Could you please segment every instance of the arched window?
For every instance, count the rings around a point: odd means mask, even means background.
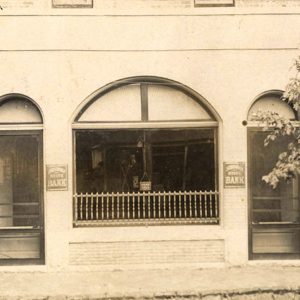
[[[43,123],[41,114],[39,110],[33,102],[28,98],[24,96],[16,95],[14,96],[7,96],[0,99],[0,124],[41,124]]]
[[[17,94],[11,94],[0,97],[0,263],[7,263],[16,261],[37,262],[42,262],[44,257],[43,250],[43,212],[42,189],[42,116],[36,104],[29,98],[23,95]]]
[[[293,121],[297,119],[297,115],[293,108],[281,99],[282,91],[272,91],[263,94],[257,98],[249,110],[248,119],[248,134],[249,148],[248,158],[249,172],[250,218],[250,248],[250,259],[300,258],[300,223],[299,180],[296,179],[289,183],[282,181],[275,189],[265,182],[262,177],[272,171],[278,159],[279,154],[287,150],[287,145],[291,137],[287,136],[280,138],[264,147],[264,140],[269,132],[262,129],[263,125],[256,122],[251,121],[253,114],[259,111],[269,111],[278,113],[281,116]]]
[[[76,178],[75,191],[75,208],[74,225],[85,225],[175,223],[210,223],[217,224],[219,220],[219,208],[217,176],[217,134],[218,126],[217,115],[209,105],[207,101],[190,89],[174,81],[153,77],[136,77],[118,81],[99,90],[92,95],[77,115],[74,124]]]
[[[283,92],[281,91],[276,90],[276,91],[267,92],[257,97],[257,98],[251,106],[248,113],[248,121],[252,122],[251,121],[253,118],[253,114],[257,113],[259,111],[267,111],[274,112],[287,119],[294,120],[297,118],[297,114],[293,108],[281,99]]]

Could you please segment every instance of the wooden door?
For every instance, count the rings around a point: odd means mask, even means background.
[[[43,262],[44,257],[43,218],[42,184],[42,138],[41,133],[35,132],[18,132],[16,133],[8,133],[0,135],[0,263],[7,263],[13,262],[22,263],[38,263]]]
[[[290,183],[280,182],[277,188],[274,189],[262,180],[262,177],[270,172],[275,164],[279,154],[285,150],[286,144],[288,137],[283,140],[279,140],[265,147],[263,142],[266,136],[266,132],[254,129],[249,129],[249,194],[250,198],[249,205],[249,250],[251,259],[283,259],[300,258],[300,240],[299,185],[299,180],[297,179]]]

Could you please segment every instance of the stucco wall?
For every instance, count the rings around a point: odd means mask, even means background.
[[[1,10],[2,15],[9,14],[37,14],[41,15],[45,14],[56,15],[74,14],[85,15],[93,14],[106,15],[147,15],[176,14],[174,15],[217,14],[248,13],[259,12],[269,13],[274,12],[293,12],[300,7],[299,1],[295,0],[236,0],[232,1],[228,0],[211,0],[207,1],[189,0],[153,0],[149,1],[139,0],[124,1],[120,0],[109,0],[75,1],[75,3],[89,3],[86,8],[77,7],[75,11],[69,8],[58,8],[52,5],[52,0],[16,0],[12,1],[6,0],[0,0]],[[204,5],[198,6],[196,5],[201,2],[205,2],[213,5],[217,3],[235,3],[228,7]],[[53,0],[54,4],[59,3],[63,4],[64,2],[60,0]],[[72,3],[72,0],[67,0],[66,3]]]
[[[298,15],[233,15],[176,16],[103,17],[87,16],[10,16],[0,17],[1,57],[0,72],[1,76],[0,95],[11,93],[21,93],[34,99],[40,107],[44,118],[44,164],[69,164],[69,191],[52,192],[45,191],[46,263],[48,267],[66,267],[89,253],[88,258],[95,257],[100,259],[91,263],[101,264],[102,258],[97,254],[113,252],[112,257],[129,242],[140,243],[160,241],[171,241],[165,251],[175,243],[194,243],[195,260],[183,259],[182,263],[193,265],[204,261],[201,253],[209,253],[212,248],[206,240],[223,244],[207,262],[224,261],[233,264],[242,264],[248,261],[247,189],[223,189],[222,165],[224,161],[238,161],[247,162],[247,148],[246,129],[242,123],[254,98],[262,92],[273,89],[284,89],[293,58],[298,54],[300,20]],[[118,79],[138,75],[149,75],[165,77],[185,84],[206,98],[220,115],[219,160],[221,203],[221,225],[101,228],[72,228],[73,159],[72,140],[72,122],[84,99],[99,88]],[[132,250],[133,257],[146,257],[147,247],[137,247]],[[165,258],[165,263],[172,264],[168,256],[152,256],[152,264],[160,262]],[[178,250],[176,244],[174,250],[174,256],[185,253]],[[111,250],[110,242],[120,246]],[[96,242],[96,247],[89,246]]]

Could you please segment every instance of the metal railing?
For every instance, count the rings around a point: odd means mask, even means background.
[[[219,224],[219,191],[180,191],[178,192],[159,192],[103,193],[82,193],[73,195],[74,203],[74,226],[101,226],[128,225],[139,224],[144,225],[175,224],[179,223],[190,224]]]

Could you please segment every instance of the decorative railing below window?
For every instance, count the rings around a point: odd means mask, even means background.
[[[74,195],[74,225],[79,226],[108,226],[120,225],[175,224],[179,223],[190,224],[219,224],[219,192],[215,191],[199,191],[189,192],[185,191],[183,192],[143,192],[121,193],[82,193]]]

